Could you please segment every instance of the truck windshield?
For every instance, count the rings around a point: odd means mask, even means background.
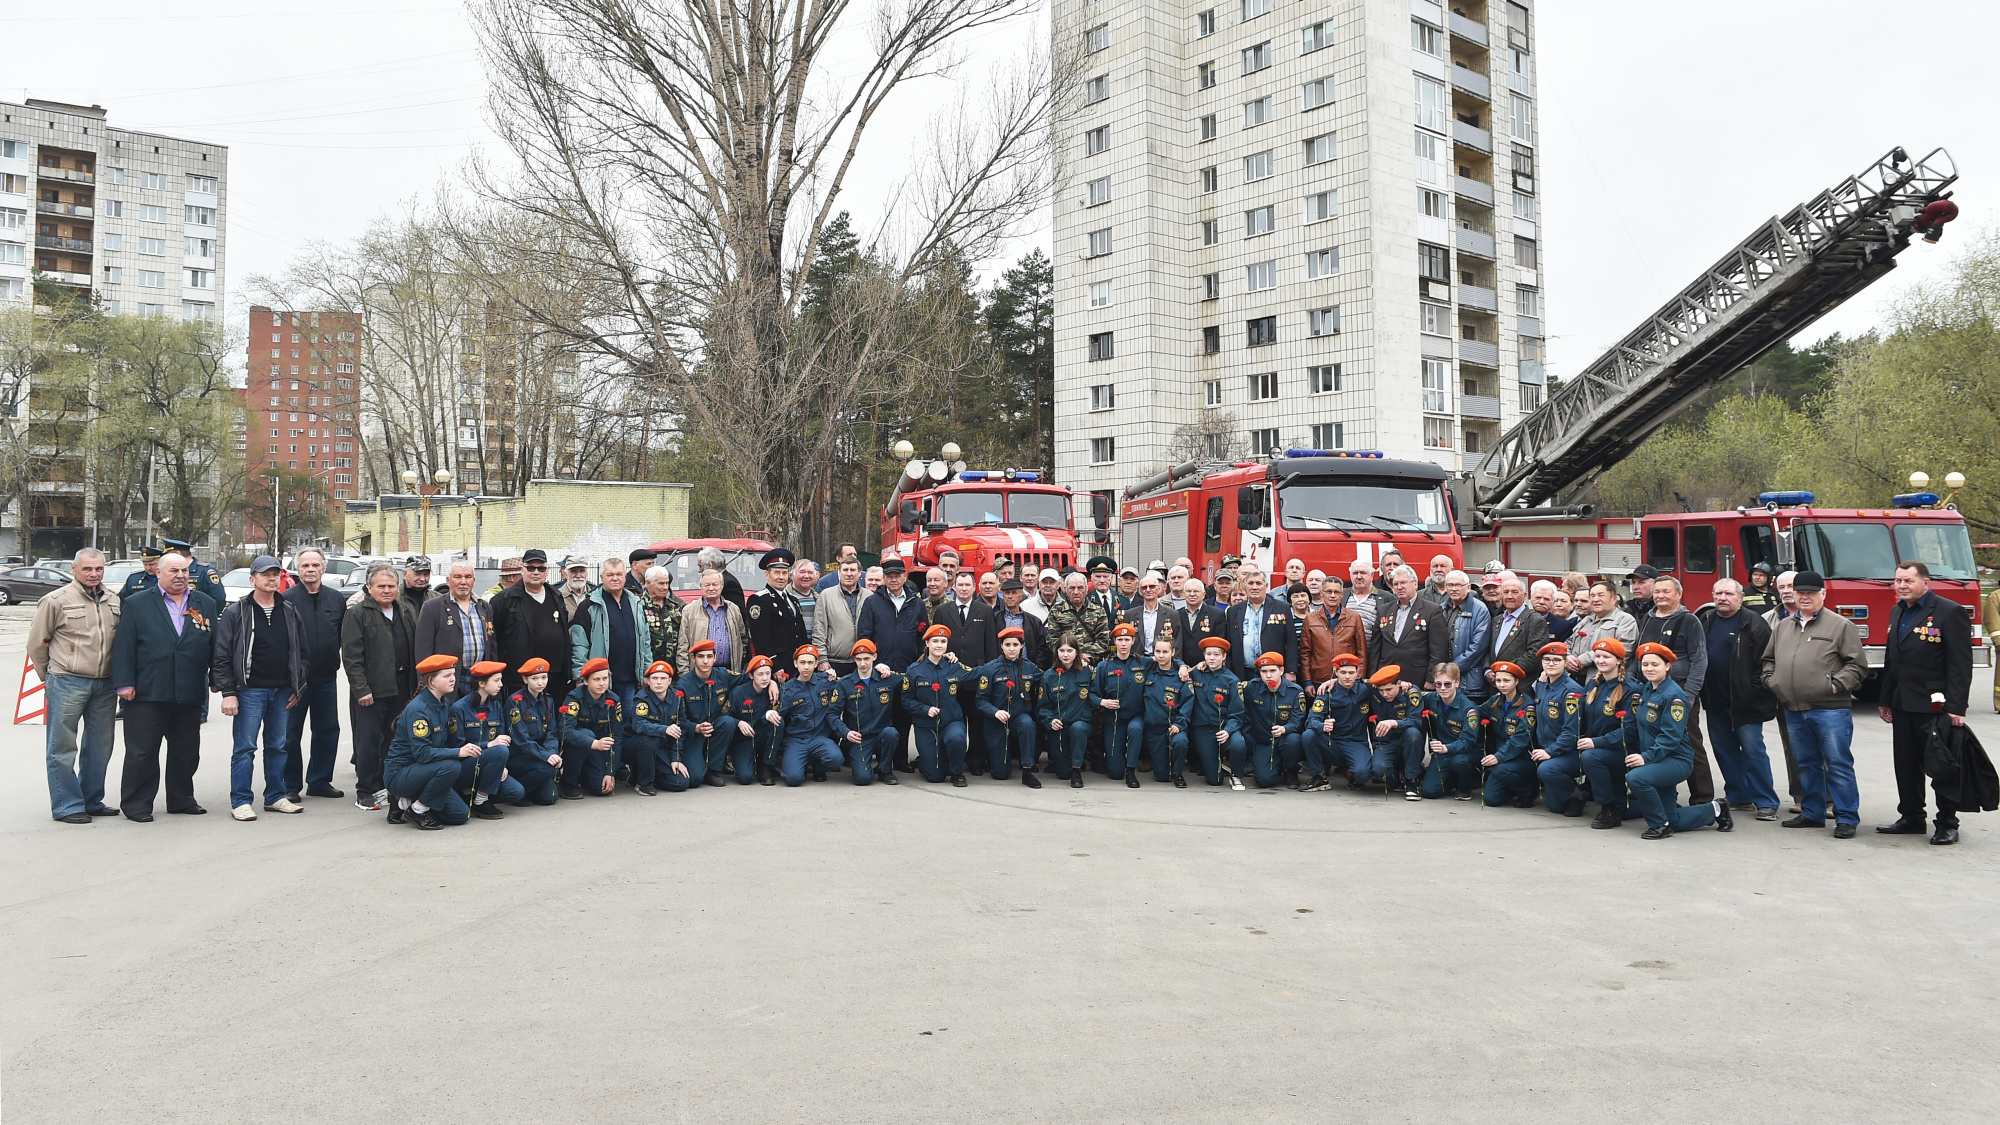
[[[1032,492],[1015,492],[1008,496],[1008,507],[1010,522],[1047,529],[1066,530],[1069,525],[1069,507],[1067,497],[1054,493]]]
[[[938,498],[937,521],[956,526],[967,526],[982,523],[999,523],[1004,521],[1002,493],[996,492],[974,491],[953,491],[941,493]]]
[[[1067,498],[1057,493],[1035,492],[953,491],[939,494],[936,520],[954,526],[1008,523],[1054,529],[1067,529],[1069,516]]]
[[[1927,564],[1933,579],[1973,580],[1978,576],[1966,525],[1962,524],[1909,522],[1896,524],[1894,534],[1899,561],[1905,563],[1921,561]]]
[[[1279,485],[1279,512],[1282,528],[1293,530],[1329,530],[1358,523],[1389,531],[1393,525],[1431,532],[1451,531],[1447,506],[1442,489],[1435,483],[1412,482],[1404,483],[1364,478],[1360,479],[1295,481]]]
[[[1812,523],[1801,528],[1802,568],[1813,570],[1828,578],[1889,581],[1893,579],[1897,559],[1888,527],[1879,523]]]

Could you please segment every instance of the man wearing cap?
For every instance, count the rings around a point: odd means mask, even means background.
[[[502,675],[506,667],[496,661],[481,661],[470,666],[463,692],[448,714],[449,739],[479,749],[479,755],[460,759],[460,773],[454,785],[455,793],[470,801],[470,816],[484,820],[496,820],[504,818],[500,803],[519,803],[525,798],[525,786],[508,774],[512,739],[501,697]]]
[[[118,594],[121,602],[142,590],[157,584],[159,567],[159,562],[164,553],[162,548],[150,544],[140,548],[139,555],[143,569],[128,576]]]
[[[1958,603],[1941,598],[1930,590],[1930,570],[1927,563],[1911,560],[1897,566],[1894,579],[1898,600],[1890,615],[1879,694],[1881,719],[1892,726],[1893,761],[1899,794],[1898,820],[1876,830],[1885,834],[1922,834],[1926,827],[1924,752],[1926,740],[1941,713],[1952,726],[1962,727],[1971,687],[1971,635],[1968,614]],[[1932,844],[1949,845],[1958,842],[1957,806],[1942,783],[1936,787],[1938,812]]]
[[[793,653],[810,642],[810,634],[798,603],[791,591],[792,571],[795,555],[787,549],[777,547],[761,556],[759,566],[764,572],[767,584],[765,589],[748,598],[745,611],[752,652],[770,657],[777,672],[790,676],[794,674]]]
[[[1135,626],[1137,633],[1136,651],[1150,652],[1155,638],[1164,637],[1173,642],[1182,659],[1192,662],[1199,659],[1195,636],[1185,611],[1175,609],[1164,601],[1165,584],[1160,575],[1150,572],[1138,582],[1139,601],[1121,614],[1120,621]]]
[[[751,655],[743,609],[727,599],[723,570],[709,569],[702,572],[699,581],[700,596],[682,608],[676,665],[684,670],[690,668],[694,650],[700,642],[707,641],[718,666],[733,674],[744,673]]]
[[[628,575],[625,562],[614,557],[600,564],[600,585],[584,598],[570,624],[571,662],[580,669],[593,658],[607,661],[612,692],[617,696],[620,717],[630,715],[630,703],[651,661],[652,648],[650,631],[638,597],[625,586]]]
[[[949,627],[934,623],[923,632],[924,654],[906,669],[901,686],[902,707],[912,720],[919,757],[919,768],[927,782],[936,783],[949,779],[955,787],[965,787],[964,775],[967,744],[965,733],[965,713],[961,706],[965,682],[976,681],[971,671],[949,654],[952,641]]]
[[[232,816],[239,821],[256,820],[254,772],[258,738],[262,732],[265,782],[263,801],[266,812],[297,813],[304,809],[287,796],[284,779],[288,709],[304,694],[306,677],[302,644],[303,626],[295,607],[278,596],[282,570],[279,560],[266,554],[252,561],[252,593],[227,607],[216,626],[211,665],[212,687],[222,695],[221,713],[234,718],[231,775]]]
[[[1021,608],[1046,624],[1050,610],[1060,594],[1061,575],[1053,569],[1045,568],[1040,571],[1035,591],[1023,600]]]
[[[1116,611],[1113,616],[1114,620],[1126,610],[1138,604],[1140,600],[1138,592],[1139,581],[1141,576],[1139,570],[1135,566],[1127,565],[1121,568],[1117,575],[1113,604]]]
[[[460,560],[450,564],[447,573],[448,596],[427,599],[417,617],[416,640],[418,660],[440,653],[455,656],[463,669],[486,661],[492,646],[492,628],[488,606],[473,595],[475,572],[471,561]],[[472,691],[471,677],[457,677],[461,696]]]
[[[1244,601],[1229,608],[1222,635],[1231,642],[1226,651],[1229,670],[1239,684],[1252,677],[1256,659],[1265,652],[1277,652],[1284,658],[1287,675],[1296,680],[1299,665],[1297,639],[1292,627],[1291,606],[1283,599],[1267,597],[1267,578],[1261,568],[1252,564],[1239,569],[1239,578],[1245,590]]]
[[[787,787],[797,787],[809,777],[816,782],[825,781],[830,770],[838,769],[845,760],[840,747],[846,744],[849,731],[841,716],[844,696],[838,682],[817,674],[820,659],[814,647],[806,643],[789,655],[796,675],[782,686],[771,720],[781,729],[780,778]]]
[[[553,805],[558,799],[558,778],[562,763],[562,753],[556,723],[556,703],[548,692],[552,665],[543,657],[531,657],[514,669],[513,674],[519,678],[521,687],[507,696],[507,721],[511,742],[507,768],[510,776],[523,786],[523,795],[518,804]]]
[[[679,633],[685,605],[672,589],[672,573],[667,567],[656,566],[648,569],[643,585],[638,587],[640,607],[647,622],[651,645],[651,660],[671,662],[679,657]]]
[[[646,589],[647,578],[657,557],[657,553],[648,547],[638,547],[628,553],[628,587],[636,592],[642,592]]]
[[[164,547],[179,554],[189,561],[190,588],[207,595],[218,607],[225,603],[226,596],[220,577],[213,567],[196,559],[191,544],[185,541],[172,539],[162,539]]]
[[[1053,653],[1044,622],[1024,610],[1025,585],[1017,579],[1004,579],[1001,585],[1001,605],[996,614],[996,627],[1000,629],[1014,628],[1022,630],[1024,638],[1024,659],[1037,668],[1047,669],[1053,662]]]
[[[341,629],[341,660],[348,684],[351,757],[356,776],[355,807],[376,811],[389,801],[383,764],[402,709],[418,690],[414,644],[414,618],[398,594],[400,581],[392,564],[379,563],[369,566],[359,600],[348,607]]]
[[[432,565],[428,556],[412,554],[405,559],[403,570],[403,585],[398,594],[413,621],[419,621],[424,604],[432,597],[433,592],[431,584]]]
[[[1257,678],[1242,687],[1243,731],[1249,750],[1250,764],[1258,788],[1270,788],[1278,784],[1281,777],[1294,789],[1299,785],[1297,773],[1301,759],[1301,736],[1308,713],[1299,684],[1285,679],[1282,654],[1267,652],[1257,659]]]
[[[306,692],[288,713],[285,774],[288,798],[297,804],[303,794],[323,798],[341,798],[346,794],[332,785],[340,736],[338,675],[340,670],[341,629],[347,609],[346,597],[324,585],[326,558],[318,548],[308,547],[298,551],[295,558],[299,581],[280,595],[297,611],[303,630],[301,641],[306,663]],[[309,761],[304,731],[309,717],[313,728]]]
[[[579,664],[578,684],[558,712],[558,731],[565,758],[564,783],[558,790],[562,799],[582,799],[585,793],[607,797],[613,792],[627,727],[623,702],[613,688],[611,661],[599,655]],[[614,558],[605,562],[607,567],[614,563],[622,579],[625,563]]]
[[[923,656],[923,631],[929,626],[928,609],[922,596],[909,587],[906,561],[891,554],[883,561],[884,585],[863,602],[856,635],[874,644],[877,664],[900,676]],[[895,762],[901,772],[912,771],[903,754],[909,743],[911,720],[906,710],[899,705],[892,717],[897,733]]]
[[[1654,585],[1661,572],[1651,564],[1641,563],[1630,572],[1631,597],[1626,600],[1624,607],[1635,619],[1641,621],[1654,610]]]
[[[588,578],[588,562],[579,556],[566,556],[561,565],[562,580],[560,590],[565,606],[565,628],[576,612],[592,588]]]
[[[1700,732],[1700,701],[1709,676],[1709,651],[1702,624],[1681,602],[1682,589],[1678,578],[1664,576],[1656,578],[1649,591],[1652,610],[1638,619],[1638,642],[1657,643],[1679,654],[1671,670],[1672,678],[1683,687],[1688,697],[1689,718],[1684,735],[1691,748],[1693,764],[1687,780],[1691,807],[1714,799],[1714,781],[1707,751]]]
[[[522,555],[522,581],[505,589],[491,601],[489,617],[493,628],[493,653],[510,669],[505,678],[511,693],[521,690],[524,674],[518,669],[537,658],[547,665],[547,681],[541,694],[558,700],[566,698],[570,685],[569,612],[559,591],[548,584],[550,566],[546,552],[536,547]]]
[[[1237,572],[1233,564],[1224,566],[1217,571],[1212,582],[1214,599],[1225,610],[1230,606],[1241,600],[1241,595],[1236,586]]]
[[[866,602],[871,596],[861,583],[862,574],[858,557],[848,557],[838,564],[834,584],[817,591],[817,607],[812,620],[811,641],[825,655],[837,676],[847,676],[855,670],[856,663],[852,656],[853,647],[859,636],[859,624]]]
[[[506,590],[518,584],[523,578],[523,559],[519,557],[509,557],[502,560],[498,581],[482,596],[482,600],[490,602]]]
[[[984,718],[985,740],[992,778],[1004,781],[1010,777],[1012,765],[1008,752],[1011,735],[1022,770],[1022,785],[1038,790],[1042,786],[1033,769],[1037,754],[1034,697],[1039,677],[1038,668],[1023,659],[1024,634],[1020,628],[1002,628],[998,634],[999,655],[974,669],[977,679],[975,707]]]
[[[1792,579],[1798,613],[1774,626],[1772,640],[1762,660],[1763,676],[1784,710],[1800,772],[1802,813],[1781,825],[1790,828],[1824,828],[1829,796],[1836,820],[1835,838],[1852,839],[1858,822],[1858,792],[1852,756],[1852,696],[1868,676],[1856,624],[1844,616],[1825,610],[1824,578],[1814,571],[1799,571]]]
[[[1425,735],[1422,711],[1444,690],[1432,679],[1440,666],[1448,674],[1457,672],[1456,666],[1444,662],[1427,673],[1404,669],[1394,664],[1381,665],[1365,681],[1374,689],[1366,698],[1364,709],[1373,750],[1370,773],[1384,780],[1385,792],[1402,787],[1407,800],[1420,800],[1423,781]],[[1405,681],[1421,678],[1438,691],[1420,695],[1415,689],[1405,690]],[[1464,699],[1463,692],[1453,698]]]
[[[464,824],[470,817],[470,809],[457,792],[463,761],[482,758],[482,748],[453,739],[448,698],[456,693],[455,657],[439,653],[419,662],[416,669],[421,689],[401,714],[387,757],[385,775],[389,792],[387,822],[393,824],[409,823],[421,830],[436,830],[446,826]]]
[[[839,679],[843,702],[843,720],[848,729],[842,748],[848,753],[852,780],[858,786],[877,780],[890,785],[900,784],[895,774],[901,735],[895,721],[903,711],[899,700],[902,676],[882,677],[875,673],[876,646],[871,640],[859,639],[851,647],[855,669]]]
[[[1123,607],[1119,603],[1119,597],[1116,585],[1118,566],[1116,560],[1108,556],[1095,556],[1089,560],[1085,568],[1091,589],[1091,598],[1103,606],[1108,622],[1117,620]]]

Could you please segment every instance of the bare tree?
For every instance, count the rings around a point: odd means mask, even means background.
[[[526,317],[607,361],[602,369],[650,388],[643,397],[676,412],[674,427],[696,427],[742,478],[747,520],[795,540],[869,373],[895,369],[887,357],[907,321],[905,295],[921,291],[924,275],[947,259],[984,260],[1048,197],[1050,111],[1070,69],[1041,58],[975,85],[985,102],[959,101],[938,112],[913,171],[897,188],[885,222],[868,241],[891,300],[854,303],[846,324],[829,325],[799,316],[807,273],[857,162],[882,158],[892,138],[874,136],[889,107],[935,94],[972,38],[1038,11],[1033,0],[905,0],[864,11],[843,0],[486,0],[478,15],[495,124],[519,168],[473,167],[472,183],[491,208],[524,217],[536,243],[466,236],[460,256]],[[574,306],[541,308],[517,289],[531,262],[580,280]],[[490,235],[494,227],[473,216],[459,228]]]
[[[1236,460],[1248,455],[1249,447],[1233,412],[1204,411],[1196,421],[1176,427],[1167,445],[1167,464],[1158,467],[1164,468],[1191,460]]]

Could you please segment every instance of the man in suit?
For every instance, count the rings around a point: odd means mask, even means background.
[[[1227,653],[1229,670],[1241,681],[1255,677],[1256,659],[1268,651],[1284,654],[1287,677],[1297,680],[1299,656],[1289,603],[1281,599],[1268,597],[1268,576],[1257,566],[1250,564],[1239,568],[1238,577],[1245,590],[1245,601],[1230,607],[1225,618],[1223,637],[1231,643]]]
[[[978,596],[973,571],[960,570],[954,577],[951,596],[931,613],[932,623],[945,625],[950,631],[950,651],[959,663],[969,668],[977,668],[999,657],[997,627],[991,609]],[[984,723],[968,723],[967,735],[969,772],[983,775],[987,759],[984,752]],[[959,689],[960,704],[965,715],[977,715],[977,678],[968,676]]]
[[[1200,657],[1187,612],[1165,600],[1165,581],[1158,573],[1148,572],[1140,581],[1138,587],[1139,603],[1127,609],[1122,616],[1121,621],[1134,625],[1138,630],[1134,651],[1150,653],[1155,639],[1162,636],[1174,642],[1183,660],[1193,664]]]
[[[1894,580],[1899,602],[1892,608],[1879,683],[1880,717],[1892,726],[1894,766],[1899,794],[1899,819],[1876,830],[1885,834],[1922,834],[1926,827],[1924,745],[1940,711],[1953,726],[1963,726],[1972,676],[1970,622],[1964,607],[1931,592],[1929,566],[1917,560],[1897,566]],[[1933,844],[1948,845],[1958,842],[1958,810],[1940,787]]]
[[[217,605],[206,594],[190,588],[189,557],[176,553],[161,559],[157,583],[123,604],[113,648],[111,674],[118,696],[126,701],[125,754],[121,783],[121,809],[130,820],[149,823],[161,780],[160,748],[163,737],[166,743],[165,783],[168,812],[197,815],[207,812],[194,800],[193,779],[198,766],[201,716],[207,699]]]
[[[1228,606],[1227,602],[1217,597],[1205,595],[1204,587],[1200,579],[1190,576],[1183,581],[1181,588],[1183,597],[1188,603],[1189,651],[1199,656],[1200,652],[1199,642],[1204,636],[1224,636]],[[1135,644],[1134,653],[1139,652]]]
[[[1419,580],[1414,570],[1406,565],[1398,567],[1390,576],[1391,600],[1386,606],[1379,598],[1374,599],[1377,614],[1373,638],[1367,641],[1370,674],[1392,664],[1402,668],[1401,681],[1430,690],[1432,669],[1450,660],[1452,639],[1449,625],[1436,603],[1428,599],[1418,602]]]
[[[1500,612],[1491,616],[1487,664],[1504,661],[1527,668],[1538,665],[1540,648],[1548,642],[1547,620],[1527,605],[1527,587],[1521,578],[1510,574],[1503,577],[1500,584]],[[1682,643],[1669,644],[1677,652],[1681,651]],[[1642,641],[1653,638],[1641,637]]]

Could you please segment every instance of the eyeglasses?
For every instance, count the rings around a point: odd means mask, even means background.
[[[548,568],[544,565],[525,565],[523,569],[530,572],[545,572]]]

